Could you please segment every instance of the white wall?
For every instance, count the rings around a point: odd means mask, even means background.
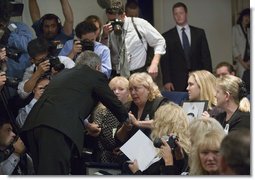
[[[188,18],[190,24],[205,29],[213,62],[213,68],[219,62],[224,60],[225,61],[232,62],[231,37],[231,0],[181,0],[188,6],[189,20]],[[172,15],[172,5],[179,1],[175,0],[154,0],[154,19],[155,27],[162,33],[173,27],[175,23],[174,23]],[[100,17],[104,23],[106,22],[105,11],[101,9],[96,0],[69,0],[74,14],[74,26],[81,21],[89,15],[94,14]],[[54,13],[59,16],[62,21],[64,19],[61,8],[59,0],[37,0],[41,11],[41,15],[48,13]],[[33,25],[32,24],[28,8],[28,0],[19,0],[25,4],[22,20],[30,26]]]
[[[188,10],[188,20],[191,25],[203,28],[205,30],[211,54],[213,66],[214,68],[218,62],[225,61],[232,63],[232,54],[231,41],[232,37],[231,32],[231,21],[232,23],[231,14],[231,0],[182,0],[181,2],[186,3]],[[174,27],[175,23],[173,19],[172,12],[172,7],[175,3],[180,1],[174,0],[154,0],[154,18],[155,27],[162,33],[173,27]]]

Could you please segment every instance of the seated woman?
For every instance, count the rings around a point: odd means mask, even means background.
[[[115,163],[119,162],[118,161],[118,149],[117,144],[115,141],[114,136],[117,128],[119,124],[119,122],[116,118],[111,112],[109,112],[111,111],[101,104],[99,104],[93,113],[93,117],[92,118],[96,124],[97,123],[101,129],[101,131],[97,139],[98,141],[98,148],[99,148],[97,153],[98,159],[99,162],[110,163],[114,162]],[[110,87],[121,102],[124,104],[131,100],[129,92],[129,82],[125,77],[117,76],[112,79],[109,84]]]
[[[247,98],[247,91],[243,82],[241,79],[235,76],[231,75],[226,75],[222,77],[217,79],[216,84],[216,90],[217,106],[223,109],[224,111],[215,118],[221,123],[221,124],[227,133],[233,130],[236,130],[242,128],[246,128],[250,129],[250,103],[248,99]]]
[[[171,149],[168,143],[162,138],[162,144],[159,149],[159,156],[162,157],[161,159],[150,166],[145,171],[141,172],[138,166],[137,161],[129,165],[129,169],[131,170],[133,174],[147,174],[145,175],[152,174],[157,175],[162,174],[173,175],[177,175],[181,174],[181,172],[185,171],[188,166],[188,155],[190,151],[190,144],[188,126],[189,123],[186,115],[182,108],[176,104],[170,102],[159,107],[155,114],[151,136],[151,140],[155,141],[156,138],[160,138],[166,135],[170,137],[174,135],[179,138],[174,142],[176,146],[174,149]]]
[[[152,77],[148,74],[144,72],[140,73],[136,73],[132,74],[129,78],[129,89],[132,100],[129,110],[130,110],[132,118],[132,124],[128,124],[124,123],[121,127],[119,127],[116,134],[116,138],[123,144],[139,130],[143,131],[147,136],[150,136],[152,124],[153,122],[154,114],[158,107],[168,100],[162,96],[158,87],[153,81]]]
[[[216,107],[216,100],[215,96],[216,92],[215,85],[216,87],[216,78],[213,74],[208,71],[204,70],[197,70],[199,71],[194,71],[189,74],[187,90],[189,95],[189,100],[192,101],[208,100],[208,111],[202,115],[214,117],[222,111],[220,109]]]
[[[219,151],[221,142],[225,135],[225,133],[222,127],[219,123],[218,121],[213,118],[207,117],[201,117],[203,118],[196,119],[189,124],[189,131],[191,135],[190,137],[191,144],[191,148],[192,146],[189,156],[189,175],[214,175],[219,174]]]

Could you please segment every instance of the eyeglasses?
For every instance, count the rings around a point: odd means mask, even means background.
[[[144,89],[144,86],[133,86],[129,88],[129,91],[132,92],[134,90],[136,92],[140,91],[143,87]]]

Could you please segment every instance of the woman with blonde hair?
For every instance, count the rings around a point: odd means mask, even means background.
[[[245,87],[245,85],[241,79],[235,76],[230,75],[226,75],[222,77],[217,79],[216,84],[216,90],[217,106],[223,109],[224,111],[223,113],[219,114],[216,118],[221,124],[225,130],[227,132],[238,129],[242,128],[246,128],[250,129],[250,103],[247,97],[247,91]]]
[[[129,165],[130,170],[135,174],[156,174],[180,175],[184,171],[185,171],[188,166],[188,155],[190,151],[190,141],[189,139],[190,135],[188,130],[189,122],[185,113],[183,109],[175,103],[169,102],[159,107],[155,114],[151,136],[152,141],[155,141],[155,139],[160,138],[164,136],[170,136],[168,137],[174,136],[179,138],[175,142],[176,146],[173,150],[166,141],[162,139],[163,143],[159,149],[159,156],[163,158],[159,161],[151,165],[149,168],[142,172],[139,169],[136,161],[132,164]]]
[[[196,119],[189,124],[189,131],[191,135],[190,138],[191,144],[191,148],[192,146],[189,156],[189,175],[208,175],[219,174],[219,163],[218,154],[221,142],[225,135],[225,133],[222,127],[218,121],[216,119],[208,117],[202,117],[198,119]]]
[[[97,137],[97,142],[98,150],[96,154],[97,154],[97,161],[105,163],[118,163],[118,156],[119,152],[118,143],[115,141],[114,136],[117,128],[120,123],[117,119],[104,105],[100,103],[97,107],[93,113],[92,118],[95,123],[98,124],[101,129],[100,133],[96,135]],[[129,91],[129,81],[124,77],[120,76],[116,76],[109,82],[109,86],[114,93],[117,97],[124,105],[128,104],[131,100],[130,94]]]
[[[154,114],[158,107],[168,100],[162,96],[158,87],[153,81],[152,77],[148,74],[144,72],[140,73],[136,73],[132,74],[129,78],[129,89],[132,100],[129,110],[131,111],[130,116],[132,120],[132,125],[123,124],[118,130],[116,134],[116,138],[121,142],[124,143],[131,137],[140,129],[148,136],[150,136]]]
[[[189,99],[190,101],[194,101],[207,100],[208,102],[208,108],[207,113],[206,111],[204,115],[206,115],[213,117],[217,115],[220,111],[216,106],[217,103],[215,95],[216,93],[216,88],[215,90],[216,82],[216,77],[210,72],[206,70],[197,70],[199,71],[194,71],[189,74],[187,90],[189,95]]]

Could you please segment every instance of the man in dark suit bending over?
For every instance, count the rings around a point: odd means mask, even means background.
[[[84,140],[84,127],[92,125],[84,120],[92,111],[99,101],[103,103],[106,107],[110,109],[120,122],[128,122],[128,112],[110,89],[108,85],[108,81],[105,75],[91,67],[91,65],[101,62],[99,56],[91,51],[84,51],[77,59],[78,62],[74,68],[66,70],[62,72],[52,79],[44,93],[31,110],[22,129],[21,135],[28,149],[31,153],[34,164],[36,174],[52,175],[55,174],[70,174],[70,162],[73,151],[78,150],[81,154]]]
[[[187,86],[188,74],[190,71],[199,70],[207,70],[212,72],[212,65],[210,53],[209,48],[204,30],[196,27],[191,26],[188,24],[187,17],[188,11],[186,5],[180,2],[174,4],[172,10],[174,19],[177,26],[162,34],[166,41],[166,55],[162,56],[161,65],[162,70],[163,82],[165,89],[169,91],[185,91]]]

